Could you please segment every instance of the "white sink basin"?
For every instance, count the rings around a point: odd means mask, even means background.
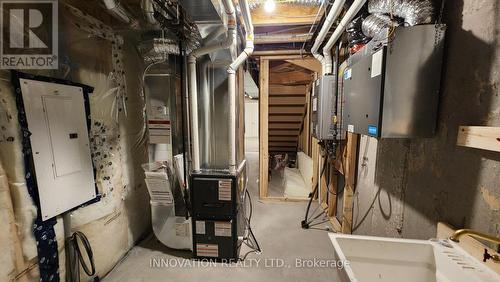
[[[448,240],[416,240],[336,234],[328,234],[334,246],[336,259],[342,261],[347,262],[344,268],[338,270],[338,275],[341,281],[348,281],[371,282],[377,281],[412,282],[436,281],[457,282],[472,282],[476,281],[481,282],[487,281],[496,282],[500,281],[500,276],[473,258],[455,243]]]

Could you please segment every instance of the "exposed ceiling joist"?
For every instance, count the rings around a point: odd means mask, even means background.
[[[259,35],[255,36],[255,40],[254,43],[258,45],[263,44],[288,43],[301,42],[299,43],[305,42],[311,40],[312,36],[312,34],[305,34],[287,33],[289,34],[269,35]]]
[[[266,12],[263,7],[258,7],[252,11],[252,18],[254,26],[258,27],[261,26],[267,26],[300,25],[309,25],[315,22],[319,7],[315,6],[302,6],[290,4],[280,4],[276,5],[276,9],[271,13]],[[319,18],[323,15],[320,14],[318,18]]]

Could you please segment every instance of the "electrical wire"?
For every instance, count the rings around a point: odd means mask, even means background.
[[[243,192],[247,195],[249,204],[249,215],[247,219],[246,215],[246,211],[245,213],[245,217],[246,225],[244,238],[240,244],[244,244],[250,248],[251,248],[251,250],[244,254],[242,258],[238,259],[242,261],[245,260],[248,255],[252,253],[257,253],[257,254],[261,253],[261,249],[259,244],[251,227],[250,222],[251,224],[251,219],[253,212],[253,205],[251,200],[251,196],[248,190],[248,189],[245,188],[245,192]]]
[[[67,239],[68,262],[68,272],[67,277],[70,282],[80,282],[80,264],[82,268],[87,275],[87,276],[92,277],[96,272],[92,249],[87,237],[81,231],[76,231]],[[84,247],[90,266],[86,263],[84,258],[80,249],[80,244]]]
[[[311,220],[309,217],[309,213],[312,202],[316,195],[317,195],[319,186],[319,181],[321,181],[321,177],[323,176],[326,169],[326,164],[328,160],[328,157],[325,157],[325,159],[323,167],[318,180],[318,184],[317,182],[314,189],[309,195],[309,199],[304,219],[301,223],[301,227],[304,229],[308,229],[310,224],[315,218]]]

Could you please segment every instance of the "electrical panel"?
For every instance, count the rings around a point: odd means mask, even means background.
[[[381,138],[405,138],[428,137],[433,136],[436,128],[438,102],[444,41],[445,25],[419,25],[411,27],[400,27],[396,28],[393,39],[385,46],[380,48],[371,42],[349,59],[349,65],[343,73],[343,80],[345,107],[343,111],[342,127],[351,132]]]
[[[336,108],[337,101],[336,96],[336,75],[326,75],[319,78],[315,81],[314,88],[312,95],[312,135],[319,140],[334,140],[336,137],[336,121],[337,123]]]
[[[31,133],[30,140],[33,158],[35,174],[43,220],[51,218],[96,198],[96,192],[92,162],[89,144],[88,131],[83,89],[77,86],[66,85],[26,79],[19,79],[28,126]]]
[[[238,258],[246,222],[244,216],[242,197],[245,183],[243,179],[244,175],[239,172],[235,174],[223,171],[206,171],[198,173],[191,174],[191,209],[193,232],[193,253],[196,258],[209,259],[214,259],[237,260]]]

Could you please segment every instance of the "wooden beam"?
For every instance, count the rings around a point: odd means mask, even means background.
[[[264,198],[268,196],[268,177],[269,173],[268,168],[269,163],[268,132],[268,115],[269,111],[268,102],[269,78],[269,60],[260,60],[260,76],[259,83],[260,87],[259,106],[259,153],[259,194],[260,198]]]
[[[299,59],[312,58],[312,56],[310,55],[305,54],[299,55],[301,54],[293,55],[280,55],[278,54],[274,55],[260,56],[252,54],[253,57],[255,57],[268,60],[280,60]]]
[[[303,68],[319,73],[321,73],[321,65],[318,60],[314,59],[301,59],[303,60],[298,59],[294,59],[292,60],[286,60],[286,61],[296,65]]]
[[[457,145],[460,146],[468,147],[486,150],[500,152],[500,127],[473,126],[460,126],[458,132],[457,141]]]
[[[258,45],[269,44],[283,43],[306,42],[310,40],[311,40],[312,36],[311,34],[303,33],[299,34],[295,33],[284,33],[284,34],[262,35],[256,35],[255,37],[254,44]]]
[[[298,49],[296,50],[268,50],[254,51],[252,54],[252,56],[257,56],[255,57],[263,56],[267,56],[286,55],[300,55],[304,54],[306,55],[310,55],[310,54],[306,52],[302,52],[302,51]]]
[[[310,25],[315,22],[319,7],[317,6],[301,6],[290,4],[277,3],[275,10],[271,13],[266,12],[262,4],[251,12],[253,24],[255,27],[266,26],[301,25]],[[321,18],[322,14],[318,17]]]

